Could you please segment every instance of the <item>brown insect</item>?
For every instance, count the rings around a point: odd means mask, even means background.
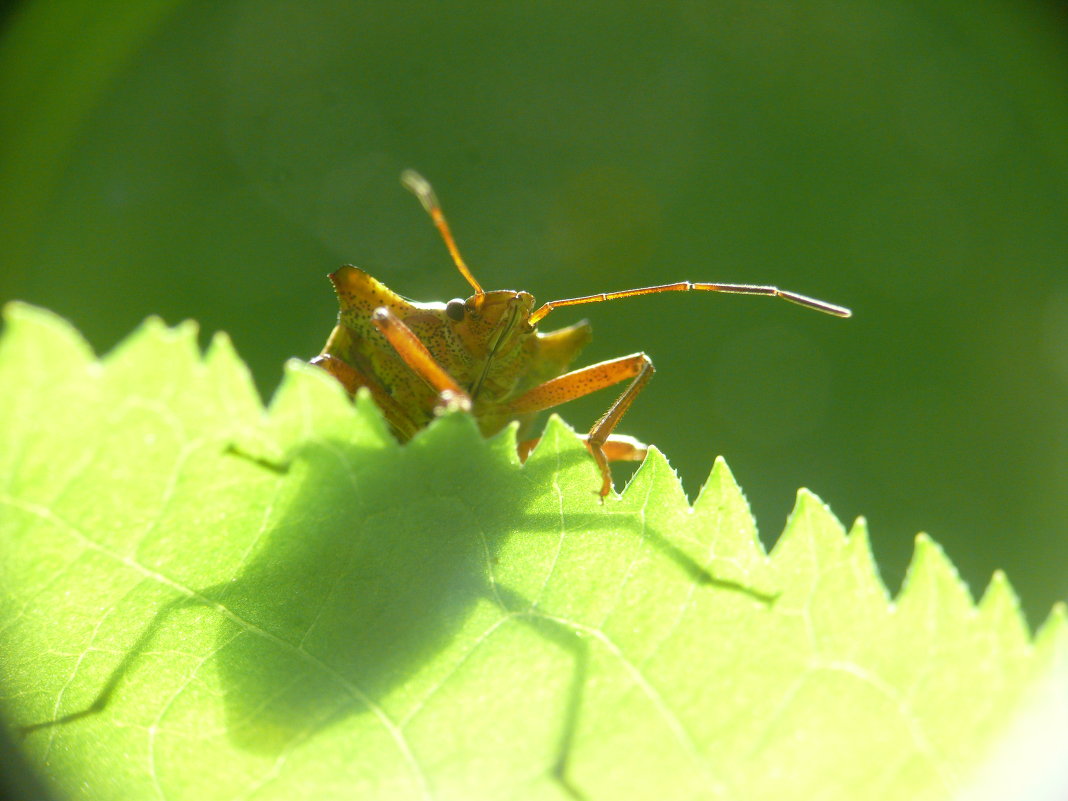
[[[430,183],[413,171],[404,171],[401,183],[416,195],[439,231],[459,271],[475,291],[468,299],[422,304],[402,297],[365,272],[347,265],[330,275],[340,303],[339,319],[320,355],[311,361],[335,376],[352,396],[362,387],[367,389],[402,442],[408,440],[446,407],[470,410],[484,435],[492,435],[516,419],[525,431],[537,413],[629,379],[626,389],[591,428],[584,441],[600,468],[602,499],[613,489],[608,462],[642,460],[648,448],[633,438],[612,433],[655,370],[645,353],[636,353],[567,372],[571,364],[592,333],[587,320],[546,334],[537,330],[538,323],[557,308],[664,292],[697,290],[778,297],[827,314],[849,318],[849,309],[771,286],[739,284],[681,282],[551,301],[536,309],[534,297],[529,292],[509,290],[484,291],[462,259]],[[520,457],[525,459],[538,439],[526,439],[519,444]]]

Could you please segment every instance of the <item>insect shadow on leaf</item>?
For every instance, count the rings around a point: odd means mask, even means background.
[[[128,648],[89,707],[24,729],[22,733],[73,723],[105,711],[127,683],[137,683],[142,659],[165,627],[187,625],[182,610],[202,609],[197,625],[214,627],[214,647],[205,655],[220,684],[227,734],[234,746],[272,758],[356,716],[373,716],[370,728],[387,731],[416,783],[428,784],[405,729],[419,714],[442,714],[466,726],[475,721],[495,732],[516,730],[509,704],[495,697],[492,688],[452,710],[439,696],[448,679],[419,680],[419,671],[447,651],[456,672],[482,648],[517,626],[541,639],[556,675],[532,667],[532,675],[508,677],[510,682],[547,684],[557,707],[548,707],[538,743],[535,752],[547,772],[571,797],[585,797],[574,779],[571,760],[582,715],[590,646],[583,634],[588,625],[571,619],[540,595],[529,596],[509,586],[505,562],[530,553],[544,565],[543,590],[555,579],[544,553],[565,536],[585,539],[641,536],[652,554],[675,565],[693,582],[771,603],[769,595],[715,577],[635,514],[603,514],[599,505],[587,514],[526,513],[533,489],[549,493],[559,471],[580,470],[587,479],[596,474],[584,451],[576,448],[555,459],[534,460],[517,470],[510,447],[483,447],[467,415],[451,415],[411,444],[368,452],[338,440],[320,442],[295,453],[277,480],[292,488],[283,508],[232,580],[191,591],[160,607]],[[453,470],[441,471],[440,453],[455,453]],[[240,459],[259,474],[270,462]],[[531,738],[529,726],[514,736]]]

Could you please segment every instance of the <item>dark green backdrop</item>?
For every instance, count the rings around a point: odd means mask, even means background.
[[[268,395],[287,356],[317,354],[336,313],[326,274],[345,261],[367,268],[400,293],[424,301],[467,293],[419,206],[397,183],[402,167],[416,167],[435,182],[469,263],[486,287],[527,289],[543,300],[681,279],[773,283],[853,307],[855,318],[845,322],[765,299],[675,294],[586,308],[596,331],[589,361],[645,349],[660,370],[622,427],[665,450],[693,498],[717,454],[725,454],[751,500],[767,545],[777,536],[800,484],[819,493],[844,521],[867,515],[884,578],[897,590],[917,531],[926,530],[945,546],[976,593],[997,566],[1008,570],[1034,623],[1068,588],[1068,24],[1050,5],[1022,0],[832,0],[539,3],[71,0],[25,3],[9,15],[0,48],[0,299],[23,298],[66,315],[104,352],[149,313],[229,331]],[[577,401],[562,413],[584,429],[611,398]],[[547,320],[559,326],[584,315],[568,309]]]

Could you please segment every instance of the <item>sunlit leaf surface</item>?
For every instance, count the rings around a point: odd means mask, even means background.
[[[795,799],[942,799],[965,787],[1068,642],[1060,607],[1032,643],[1005,578],[997,574],[977,607],[939,547],[921,536],[905,587],[893,603],[878,578],[862,523],[847,534],[821,501],[804,491],[772,555],[764,555],[746,501],[721,461],[691,508],[666,460],[655,450],[623,493],[599,503],[597,470],[572,432],[555,418],[528,464],[519,466],[510,432],[487,443],[464,415],[444,418],[403,448],[392,440],[369,400],[352,406],[325,373],[294,363],[266,414],[241,362],[221,335],[201,357],[192,325],[169,329],[151,320],[101,362],[63,321],[28,306],[11,305],[0,352],[0,706],[32,764],[61,797],[76,799]]]

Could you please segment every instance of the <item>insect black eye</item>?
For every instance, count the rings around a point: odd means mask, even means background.
[[[451,319],[458,322],[464,320],[465,310],[465,304],[463,300],[459,299],[453,299],[448,302],[445,309],[446,315]]]

